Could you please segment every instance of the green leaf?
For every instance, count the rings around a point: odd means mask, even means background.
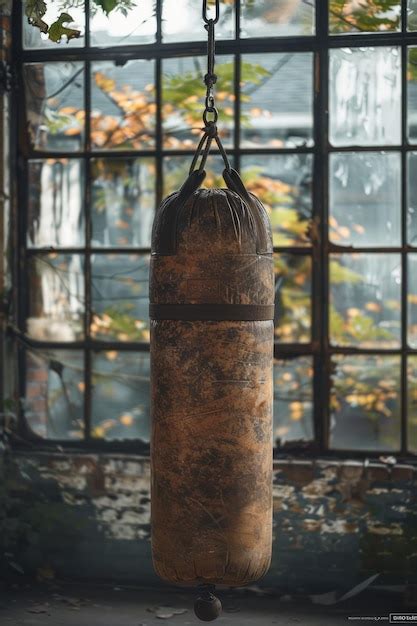
[[[74,38],[78,38],[80,35],[80,31],[75,29],[69,28],[64,25],[65,24],[73,21],[73,18],[67,13],[62,13],[59,17],[49,28],[49,39],[57,43],[59,42],[63,36],[67,36],[67,41]]]
[[[118,0],[94,0],[94,2],[97,6],[101,7],[104,12],[108,15],[110,12],[116,8],[118,4]]]
[[[27,0],[26,5],[25,14],[27,17],[30,24],[38,28],[41,32],[46,33],[48,32],[48,24],[42,19],[45,14],[47,9],[45,0]]]

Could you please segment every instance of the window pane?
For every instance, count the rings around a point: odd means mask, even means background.
[[[333,254],[330,259],[330,333],[332,345],[349,346],[367,348],[391,348],[400,346],[401,326],[401,259],[399,254]]]
[[[84,64],[76,62],[33,63],[24,65],[25,100],[30,144],[34,150],[49,150],[78,151],[82,149],[84,138]]]
[[[76,246],[83,246],[85,242],[85,231],[83,206],[84,182],[84,173],[82,161],[77,159],[50,159],[29,161],[28,166],[29,185],[28,194],[28,225],[27,238],[28,246],[51,246],[55,247]]]
[[[29,313],[27,321],[27,333],[36,340],[59,341],[72,341],[82,338],[83,334],[84,290],[84,271],[82,255],[58,254],[40,254],[29,258],[28,263]]]
[[[35,2],[28,0],[22,0],[23,10],[22,9],[23,22],[23,46],[27,49],[57,49],[64,45],[70,47],[80,47],[85,45],[85,15],[84,2],[80,0],[65,3],[61,0],[49,0],[46,2]],[[41,32],[39,28],[33,25],[29,24],[27,12],[34,5],[38,7],[44,4],[46,11],[42,18],[46,28],[54,24],[52,39],[49,38],[49,34]],[[77,37],[73,37],[67,38],[65,29],[76,30],[81,34]],[[61,15],[65,13],[70,16],[71,20],[63,23]],[[59,35],[63,35],[60,41],[54,41]],[[31,15],[32,19],[36,18],[36,14]],[[67,11],[65,4],[70,4]]]
[[[202,19],[201,7],[201,3],[194,0],[162,0],[162,35],[164,42],[180,42],[206,40],[208,34],[204,29],[204,23]],[[216,26],[216,36],[217,40],[226,39],[230,39],[234,37],[234,3],[229,0],[220,0],[220,14],[221,18]],[[214,18],[214,12],[210,13]]]
[[[417,348],[417,254],[410,254],[408,257],[408,343],[410,347]]]
[[[141,149],[153,147],[155,143],[155,111],[154,62],[150,60],[136,60],[123,63],[108,61],[96,62],[92,64],[92,90],[91,141],[94,148],[106,150],[114,148],[125,149]]]
[[[135,246],[144,247],[149,246],[155,205],[155,160],[151,158],[97,159],[92,161],[92,242],[94,246]]]
[[[149,354],[142,352],[109,351],[97,353],[93,356],[92,388],[92,435],[97,438],[112,439],[130,439],[135,438],[149,441],[150,433],[149,423],[150,409],[150,375]]]
[[[314,32],[314,0],[310,2],[305,2],[305,0],[284,0],[284,2],[276,2],[276,0],[241,0],[241,37],[270,37],[283,36],[287,37],[305,35],[312,35]]]
[[[408,442],[409,450],[417,454],[417,357],[413,356],[408,359],[407,377],[408,383]]]
[[[202,134],[204,101],[206,89],[203,80],[207,70],[207,57],[186,57],[184,58],[174,58],[163,60],[163,72],[162,77],[163,99],[162,111],[164,140],[164,147],[174,149],[184,148],[188,149],[196,147]],[[218,56],[216,64],[216,73],[218,77],[216,85],[215,95],[219,113],[219,133],[225,145],[230,146],[232,141],[234,124],[234,62],[232,57]]]
[[[399,31],[401,26],[401,0],[373,0],[357,1],[353,2],[350,0],[330,0],[329,5],[329,32],[333,34],[346,33],[378,32]]]
[[[243,180],[248,190],[254,193],[258,197],[268,210],[272,225],[274,246],[280,246],[295,245],[300,246],[309,245],[312,213],[312,171],[313,159],[312,155],[294,154],[290,155],[258,155],[242,156],[241,161],[241,171]]]
[[[401,95],[400,50],[396,47],[380,47],[376,48],[347,48],[330,50],[330,83],[329,88],[330,104],[329,117],[330,125],[330,140],[333,145],[358,145],[399,144],[401,140]]]
[[[407,156],[408,167],[407,174],[408,187],[407,210],[407,219],[408,243],[412,246],[417,246],[417,152],[410,152]]]
[[[190,165],[191,165],[192,157],[188,155],[180,156],[166,157],[163,159],[164,185],[164,197],[179,189],[188,176]],[[222,176],[224,165],[223,161],[219,153],[214,152],[208,157],[205,168],[206,176],[202,188],[225,187],[225,183]]]
[[[134,341],[149,341],[149,300],[148,295],[149,285],[149,255],[125,254],[93,254],[92,259],[92,306],[93,314],[91,332],[93,338],[103,340]]]
[[[107,47],[123,45],[148,44],[155,41],[156,25],[155,0],[141,0],[134,2],[128,1],[113,3],[115,7],[108,16],[101,8],[102,2],[90,2],[90,31],[91,45]]]
[[[417,143],[417,47],[408,47],[408,54],[407,83],[407,91],[408,109],[407,113],[408,131],[408,138],[411,143]]]
[[[330,238],[333,243],[346,246],[401,246],[401,158],[399,153],[358,152],[360,153],[334,153],[330,155]]]
[[[273,147],[312,145],[313,141],[313,57],[311,53],[289,53],[242,55],[241,131],[242,145],[246,147],[268,146]]]
[[[35,350],[26,352],[26,372],[25,395],[23,402],[24,413],[26,421],[33,432],[42,437],[50,439],[81,439],[83,435],[84,369],[84,356],[82,351],[64,350]]]
[[[313,375],[312,357],[300,357],[289,360],[275,360],[274,365],[274,438],[277,446],[288,441],[307,441],[314,439],[313,414],[313,389],[312,385]]]
[[[275,336],[279,342],[286,343],[307,342],[311,341],[311,257],[304,255],[284,254],[276,253],[274,257],[275,283]]]
[[[407,23],[407,27],[409,31],[417,31],[417,0],[407,0],[407,16],[408,18]]]
[[[400,390],[400,357],[392,356],[355,355],[353,356],[334,356],[333,363],[331,402],[331,420],[330,447],[338,449],[373,450],[397,450],[400,446],[400,413],[401,409]]]

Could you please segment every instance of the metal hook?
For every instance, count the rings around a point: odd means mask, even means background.
[[[209,15],[209,11],[208,0],[203,0],[202,12],[202,16],[205,23],[208,24],[211,22],[215,24],[219,21],[220,13],[220,0],[215,0],[215,15],[214,19],[209,18],[208,13]]]

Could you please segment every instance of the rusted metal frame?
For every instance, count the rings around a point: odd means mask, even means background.
[[[408,201],[407,196],[407,159],[408,153],[403,149],[401,152],[401,241],[402,246],[401,255],[401,351],[401,370],[400,389],[401,403],[400,407],[401,427],[401,454],[405,456],[408,452],[408,378],[407,374],[408,362],[407,348],[408,344],[408,243],[407,210]],[[408,123],[407,116],[407,80],[408,48],[404,41],[401,46],[401,117],[402,148],[407,148]],[[406,34],[407,22],[406,2],[403,0],[401,16],[402,35]]]
[[[91,307],[92,297],[91,235],[92,231],[91,214],[91,165],[90,158],[86,157],[84,161],[84,207],[85,229],[84,274],[84,336],[88,343],[91,336],[90,332],[92,315]],[[92,378],[92,353],[85,345],[84,350],[84,385],[83,409],[84,439],[90,442],[91,436]],[[84,95],[85,127],[84,148],[85,152],[91,152],[91,139],[90,135],[91,121],[91,61],[87,60],[84,65]],[[85,41],[87,49],[90,44],[90,0],[85,0]]]
[[[317,48],[314,53],[314,128],[315,150],[313,184],[313,234],[315,238],[313,242],[312,309],[312,339],[319,349],[314,355],[313,404],[313,416],[315,439],[320,455],[328,448],[330,373],[330,360],[328,336],[328,296],[329,288],[328,265],[328,101],[328,62],[329,56],[328,47],[329,43],[328,26],[328,0],[322,0],[316,4],[316,22]]]
[[[240,116],[239,97],[235,100],[235,136],[234,147],[227,151],[234,155],[238,161],[243,154],[270,154],[315,153],[315,183],[313,209],[314,216],[319,216],[320,198],[327,200],[327,173],[323,167],[322,155],[327,164],[328,152],[359,151],[369,151],[369,147],[355,146],[333,148],[327,145],[327,132],[324,140],[323,125],[327,127],[327,104],[325,94],[327,90],[327,61],[329,48],[346,46],[355,47],[366,45],[378,46],[417,43],[417,34],[409,33],[399,35],[394,33],[384,34],[350,35],[331,37],[327,34],[327,3],[320,3],[317,12],[317,37],[279,38],[248,40],[240,40],[237,33],[236,40],[218,43],[218,54],[235,54],[235,94],[239,96],[240,54],[253,52],[308,51],[316,53],[315,79],[319,81],[320,88],[315,99],[315,146],[281,150],[271,149],[245,149],[239,147]],[[159,36],[156,44],[120,48],[68,51],[63,49],[47,53],[43,51],[23,51],[20,46],[19,62],[72,59],[89,61],[106,58],[152,58],[161,59],[171,56],[203,55],[205,47],[205,42],[181,44],[162,44],[160,34],[161,7],[159,0],[158,19]],[[276,344],[275,351],[278,356],[314,355],[316,372],[321,370],[323,352],[319,348],[327,343],[327,363],[331,354],[370,354],[396,353],[398,351],[341,349],[328,346],[327,333],[327,322],[320,313],[320,306],[315,301],[328,302],[328,280],[322,280],[320,293],[327,298],[318,297],[319,279],[326,273],[327,257],[330,248],[329,244],[326,251],[322,245],[322,252],[317,256],[316,247],[313,251],[314,267],[319,261],[313,276],[313,321],[312,325],[313,339],[310,344]],[[163,156],[192,154],[192,151],[163,150],[161,140],[155,151],[93,151],[79,156],[85,159],[106,156],[117,158],[141,156],[154,156],[160,164]],[[87,349],[111,349],[148,351],[148,345],[135,342],[98,342],[90,340],[68,344],[44,342],[51,348],[56,346],[72,348],[78,345]],[[321,429],[323,400],[328,397],[330,387],[328,379],[325,385],[316,383],[323,378],[316,374],[314,385],[314,398],[317,409],[315,420],[317,431]],[[279,247],[274,251],[309,255],[309,248]],[[32,158],[67,156],[77,158],[75,153],[31,153]],[[400,146],[373,146],[372,150],[400,150],[404,155],[408,147],[404,143]],[[99,441],[98,445],[114,448],[114,443],[125,451],[130,442],[108,442]],[[323,433],[319,433],[320,442],[320,452],[332,455],[335,451],[325,450]],[[343,453],[355,456],[368,455],[373,453],[344,450]],[[321,220],[321,235],[327,238],[327,226]],[[96,249],[97,253],[115,252],[119,249]],[[161,95],[157,85],[158,112],[161,108]],[[78,446],[78,442],[64,441],[64,445]],[[97,440],[87,441],[88,447],[97,445]],[[132,253],[132,249],[120,249],[120,253]],[[161,73],[160,64],[157,70],[157,83]],[[340,248],[331,251],[344,252]],[[378,252],[377,248],[367,252]],[[156,177],[161,180],[162,172]],[[139,252],[148,252],[147,248]],[[406,351],[412,354],[412,349]]]

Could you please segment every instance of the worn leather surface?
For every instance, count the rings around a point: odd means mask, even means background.
[[[172,583],[193,584],[210,583],[241,586],[259,578],[267,571],[271,557],[272,491],[272,399],[273,321],[207,321],[151,320],[152,437],[151,444],[152,479],[152,550],[155,570],[164,579]],[[274,291],[271,238],[266,212],[260,204],[250,208],[262,212],[256,221],[250,218],[248,208],[237,195],[225,190],[200,190],[176,210],[176,254],[154,254],[158,247],[158,228],[154,228],[150,289],[151,302],[162,304],[274,304]],[[268,242],[268,252],[259,255],[259,222],[265,229],[260,238]]]

